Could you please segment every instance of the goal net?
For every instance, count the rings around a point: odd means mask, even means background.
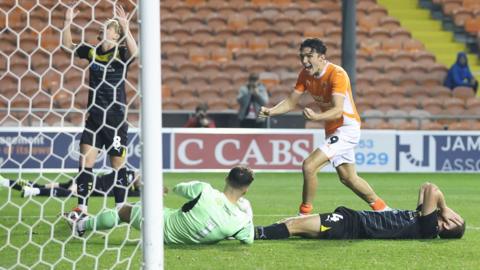
[[[138,9],[136,0],[82,0],[78,1],[62,0],[1,0],[0,5],[0,209],[0,269],[137,269],[142,267],[142,255],[141,232],[123,223],[109,230],[94,230],[81,236],[75,235],[63,216],[78,205],[79,187],[74,185],[81,171],[93,178],[92,187],[88,194],[88,214],[93,215],[116,207],[115,188],[123,189],[128,203],[140,202],[138,187],[131,180],[140,179],[141,151],[140,122],[139,61],[132,53],[125,32],[113,37],[118,45],[101,47],[108,38],[108,19],[119,18],[118,9],[121,5],[125,13],[126,23],[137,45],[139,41]],[[73,18],[70,25],[73,47],[65,46],[65,30],[66,16],[68,8],[73,8]],[[93,150],[80,150],[80,143],[102,148],[93,160],[93,172],[86,170],[89,155]],[[119,171],[122,167],[127,169],[129,181],[120,186]],[[111,162],[113,155],[117,161],[123,157],[125,162],[120,166]],[[116,111],[120,117],[116,124],[112,124],[111,117]],[[119,147],[118,143],[126,150],[120,154],[111,154]],[[122,135],[114,131],[123,125],[126,133]],[[83,45],[91,48],[80,53],[77,49]],[[92,83],[92,76],[96,76],[99,82]],[[117,26],[123,30],[121,19]],[[121,51],[122,46],[126,48],[126,54]],[[94,127],[85,123],[88,119]],[[85,131],[89,131],[89,136],[85,137]]]

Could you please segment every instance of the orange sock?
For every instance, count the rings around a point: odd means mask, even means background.
[[[380,211],[384,210],[387,206],[385,202],[380,198],[378,198],[375,202],[371,203],[370,202],[370,207],[375,211]]]
[[[299,210],[301,215],[310,214],[312,212],[313,208],[313,206],[311,204],[307,203],[302,203],[300,206]]]

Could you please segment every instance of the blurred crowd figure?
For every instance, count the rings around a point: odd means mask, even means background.
[[[238,113],[238,118],[240,122],[240,127],[249,128],[266,128],[266,122],[265,118],[258,118],[260,108],[268,103],[269,99],[268,93],[266,87],[259,80],[259,75],[255,73],[251,73],[248,78],[248,82],[240,87],[239,92],[237,97],[237,101],[240,106]]]
[[[447,76],[444,82],[444,85],[449,88],[452,89],[459,86],[467,87],[471,87],[476,93],[478,88],[478,82],[471,73],[468,63],[467,55],[463,52],[459,52],[457,55],[457,61],[452,65],[448,71]]]
[[[184,127],[195,128],[215,128],[216,126],[215,121],[209,117],[208,117],[207,113],[208,109],[208,105],[205,103],[201,103],[196,107],[195,111],[195,115],[194,115],[188,119],[184,126]]]

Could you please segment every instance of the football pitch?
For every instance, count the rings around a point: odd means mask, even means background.
[[[278,241],[256,241],[252,246],[242,245],[232,240],[213,245],[185,246],[165,246],[165,269],[480,269],[480,174],[446,174],[364,173],[360,174],[391,207],[405,209],[415,209],[419,185],[427,180],[437,184],[444,193],[448,205],[462,215],[466,219],[467,229],[463,239],[459,240],[308,240],[297,238]],[[139,232],[124,225],[110,232],[86,234],[82,239],[72,237],[68,226],[58,215],[63,209],[70,210],[77,202],[73,197],[67,200],[55,198],[36,197],[32,199],[23,199],[17,190],[0,189],[0,269],[74,269],[139,269],[141,265],[141,251],[138,246]],[[302,179],[300,173],[258,173],[247,195],[253,207],[255,225],[268,225],[282,218],[295,215],[301,198]],[[329,212],[341,205],[356,209],[369,209],[366,204],[339,182],[335,174],[323,173],[319,175],[319,186],[315,203],[315,212]],[[211,183],[215,188],[222,190],[225,173],[169,173],[164,176],[165,184],[170,188],[182,181],[198,179]],[[164,197],[165,205],[172,208],[181,206],[186,200],[171,193]],[[89,212],[96,213],[105,205],[102,198],[91,198]],[[45,178],[60,179],[54,174],[44,174]],[[105,203],[109,207],[114,207],[113,197]],[[33,178],[37,175],[24,175],[24,179]],[[140,198],[128,198],[132,203]],[[6,177],[16,177],[14,175],[1,174]]]

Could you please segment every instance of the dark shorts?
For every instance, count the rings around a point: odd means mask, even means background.
[[[347,239],[351,238],[351,233],[347,229],[347,221],[348,217],[342,215],[337,213],[323,213],[319,214],[320,218],[320,225],[321,223],[319,238],[324,239]]]
[[[126,156],[126,150],[128,126],[124,116],[120,115],[116,116],[109,115],[106,119],[106,123],[103,123],[103,117],[95,114],[90,114],[86,121],[84,130],[81,137],[80,144],[87,144],[99,149],[105,148],[110,156]]]

